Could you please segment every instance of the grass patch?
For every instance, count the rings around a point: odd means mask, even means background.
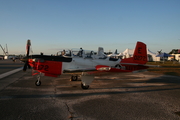
[[[147,65],[158,65],[161,67],[151,67],[147,70],[150,72],[154,72],[155,73],[167,75],[180,76],[180,63],[176,62],[177,63],[174,62],[167,61],[163,62],[148,62]]]

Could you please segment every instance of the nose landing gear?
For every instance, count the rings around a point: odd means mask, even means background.
[[[41,80],[40,82],[41,76],[41,74],[40,74],[38,75],[37,76],[37,81],[35,83],[36,86],[40,86],[41,84]]]

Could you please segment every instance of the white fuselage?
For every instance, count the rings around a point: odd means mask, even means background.
[[[66,53],[67,54],[61,54],[65,57],[70,57],[72,58],[72,62],[63,62],[62,68],[63,70],[61,71],[66,70],[74,70],[91,69],[95,69],[97,65],[104,65],[114,67],[118,64],[120,64],[121,59],[114,59],[113,61],[113,57],[110,61],[110,57],[105,55],[103,52],[99,52],[96,56],[94,53],[94,51],[90,51],[84,50],[75,51],[71,50],[67,51],[64,50],[63,52],[62,51],[58,53]]]
[[[120,63],[121,59],[119,59],[116,61],[111,61],[110,62],[109,57],[105,59],[93,58],[89,58],[77,57],[73,57],[72,62],[68,63],[64,62],[63,65],[63,70],[66,69],[74,69],[79,70],[88,68],[87,69],[95,68],[97,65],[103,65],[115,67],[116,65]]]

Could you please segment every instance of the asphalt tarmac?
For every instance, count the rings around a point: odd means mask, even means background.
[[[119,74],[111,76],[103,76],[95,77],[95,79],[88,90],[82,90],[80,84],[80,80],[76,81],[70,81],[70,75],[63,75],[57,78],[46,77],[42,77],[41,86],[35,86],[36,76],[31,76],[31,70],[27,70],[26,72],[20,71],[4,78],[0,79],[0,119],[3,120],[26,120],[43,120],[47,119],[56,120],[111,120],[109,119],[118,120],[153,120],[180,120],[180,77],[170,76],[166,76],[148,72],[139,73],[135,74],[127,73],[129,74]]]
[[[23,67],[24,63],[17,59],[16,62],[13,62],[13,60],[0,60],[0,74],[13,70],[18,68]]]

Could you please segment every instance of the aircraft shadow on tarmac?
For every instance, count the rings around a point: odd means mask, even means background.
[[[0,96],[0,99],[5,99],[22,98],[47,98],[60,97],[64,98],[73,97],[79,97],[90,96],[103,95],[116,94],[120,94],[137,93],[151,92],[158,91],[176,90],[180,90],[180,81],[179,77],[174,77],[160,76],[162,77],[158,77],[147,80],[143,80],[142,82],[138,81],[136,82],[134,79],[134,82],[131,81],[132,85],[133,83],[142,83],[146,84],[151,83],[155,84],[160,83],[165,83],[165,85],[157,86],[150,85],[148,86],[131,86],[123,87],[125,86],[120,87],[98,88],[94,88],[86,90],[82,90],[85,91],[89,91],[86,93],[72,93],[56,94],[52,94],[34,95],[16,95],[4,96]],[[107,90],[109,89],[110,91],[95,92],[91,92],[92,89],[102,90]],[[137,90],[135,89],[137,88],[149,88],[151,89],[147,89],[141,90],[143,89]],[[125,87],[125,91],[119,91],[119,89],[124,89]],[[134,90],[128,90],[132,88]],[[117,91],[114,90],[118,89],[117,90]],[[75,86],[70,86],[73,87]],[[127,82],[128,84],[128,81]]]
[[[99,92],[93,93],[95,92],[91,93],[83,93],[67,94],[55,94],[39,95],[17,95],[5,96],[1,96],[0,99],[7,99],[22,98],[45,98],[60,97],[79,97],[88,96],[101,95],[116,94],[121,94],[130,93],[145,92],[159,91],[172,90],[179,90],[180,88],[167,88],[163,89],[159,89],[149,90],[145,90],[129,91],[124,91],[124,92],[122,91],[118,92],[120,91],[116,92],[115,91],[111,92]]]
[[[171,77],[162,76],[162,78],[155,78],[151,79],[148,81],[146,82],[149,83],[169,83],[180,84],[180,79],[176,78],[173,79],[172,77],[170,78]]]

